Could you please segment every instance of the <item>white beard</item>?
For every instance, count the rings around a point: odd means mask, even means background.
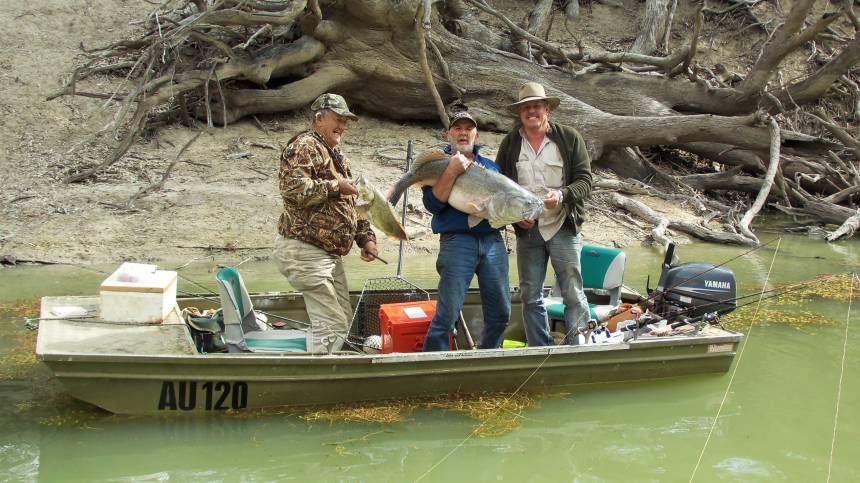
[[[469,154],[473,153],[474,149],[474,143],[465,144],[456,144],[456,143],[452,145],[454,149],[462,154]]]

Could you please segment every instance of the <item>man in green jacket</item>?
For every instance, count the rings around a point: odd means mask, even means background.
[[[514,225],[517,236],[517,260],[526,337],[530,346],[541,346],[553,344],[543,297],[543,284],[546,277],[547,261],[552,263],[565,307],[565,324],[568,343],[577,343],[577,329],[585,326],[589,318],[588,302],[584,293],[579,259],[582,245],[581,228],[584,217],[584,202],[590,194],[592,186],[590,158],[582,137],[575,129],[549,121],[549,114],[561,103],[558,97],[547,97],[543,85],[528,81],[519,90],[518,101],[508,106],[510,111],[518,116],[519,122],[502,140],[496,159],[502,173],[538,195],[544,197],[545,210],[537,220],[525,220]]]

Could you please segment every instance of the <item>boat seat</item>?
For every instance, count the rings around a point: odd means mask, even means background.
[[[608,304],[597,304],[589,303],[589,319],[599,319],[619,304],[626,261],[626,255],[622,250],[614,248],[588,245],[583,245],[580,256],[580,265],[584,288],[589,289],[595,294],[609,297]],[[556,280],[549,297],[545,300],[548,318],[552,320],[564,320],[564,314],[565,306],[561,299],[558,281]]]
[[[306,332],[301,330],[262,330],[265,326],[258,323],[258,315],[254,310],[250,297],[239,272],[234,267],[225,267],[215,275],[218,282],[220,299],[224,316],[225,338],[229,352],[258,352],[262,351],[277,352],[307,352]]]

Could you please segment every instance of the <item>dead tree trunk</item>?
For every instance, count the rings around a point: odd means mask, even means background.
[[[482,0],[406,0],[395,2],[381,0],[256,2],[198,1],[174,6],[166,1],[145,19],[140,37],[84,52],[87,59],[57,94],[113,98],[119,105],[115,123],[106,130],[121,138],[110,158],[94,167],[73,167],[66,181],[80,182],[122,158],[153,115],[181,117],[185,111],[209,123],[229,124],[246,116],[289,111],[305,107],[324,91],[342,93],[356,109],[393,119],[429,121],[441,118],[440,110],[455,105],[468,107],[483,129],[505,131],[513,121],[506,109],[521,82],[538,81],[563,101],[551,118],[575,127],[585,136],[597,166],[606,157],[655,146],[680,153],[685,162],[680,182],[699,190],[715,189],[759,193],[771,144],[767,126],[757,120],[756,111],[776,113],[783,124],[779,143],[783,158],[770,201],[781,201],[780,209],[810,213],[821,221],[839,218],[839,224],[855,213],[852,204],[860,181],[857,165],[859,154],[852,108],[836,119],[819,114],[816,124],[798,123],[794,112],[825,97],[824,105],[853,106],[857,75],[860,47],[855,14],[819,13],[811,0],[796,1],[764,44],[756,62],[734,87],[730,78],[715,78],[713,69],[692,62],[700,40],[698,29],[666,56],[653,55],[666,37],[674,1],[648,0],[644,25],[629,53],[586,49],[577,38],[558,39],[562,29],[548,30],[554,16],[552,1],[539,0],[516,11],[500,11]],[[813,43],[823,56],[821,61],[810,60],[809,75],[788,79],[778,77],[785,58]],[[90,92],[89,76],[114,72],[128,79],[124,94]],[[738,236],[726,236],[722,242],[747,243]],[[530,15],[524,27],[510,20]],[[499,34],[498,24],[506,26],[508,35]],[[695,14],[683,21],[697,23]]]

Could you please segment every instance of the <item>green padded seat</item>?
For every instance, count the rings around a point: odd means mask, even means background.
[[[224,316],[225,338],[229,352],[259,352],[263,351],[272,352],[307,352],[306,333],[300,330],[261,330],[265,325],[261,326],[253,309],[252,302],[239,272],[234,267],[225,267],[216,274],[219,287],[219,293]]]
[[[609,296],[609,304],[601,305],[589,303],[589,318],[598,319],[609,310],[619,304],[626,261],[626,255],[622,250],[614,248],[588,245],[583,245],[580,256],[580,266],[583,278],[584,288],[589,289],[596,293]],[[546,299],[548,319],[564,320],[565,305],[561,302],[557,291],[553,290],[554,297]]]
[[[552,303],[547,305],[546,310],[547,310],[548,318],[551,319],[563,320],[564,316],[565,304],[561,303]],[[598,305],[589,303],[589,319],[596,319],[597,315],[595,309]]]

